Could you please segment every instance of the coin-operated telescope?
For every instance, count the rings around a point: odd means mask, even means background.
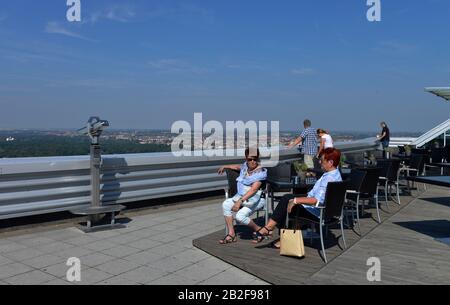
[[[78,132],[82,134],[87,135],[91,138],[91,144],[94,145],[98,145],[99,143],[99,139],[103,131],[110,126],[108,121],[104,120],[100,120],[100,118],[98,117],[91,117],[88,122],[86,127],[79,129]]]
[[[79,129],[78,132],[89,136],[91,140],[90,155],[91,194],[91,205],[80,209],[72,210],[71,213],[78,215],[83,215],[88,216],[87,226],[80,228],[86,232],[90,232],[106,228],[124,227],[121,225],[115,225],[115,213],[124,209],[126,207],[119,205],[102,205],[100,188],[101,172],[102,159],[101,154],[101,147],[99,141],[101,135],[104,130],[110,126],[108,121],[102,120],[98,117],[91,117],[87,123],[86,127]],[[99,216],[105,214],[111,214],[111,219],[109,224],[102,224]]]

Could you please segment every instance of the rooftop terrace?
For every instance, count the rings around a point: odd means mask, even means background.
[[[82,284],[229,284],[240,285],[279,284],[337,284],[346,283],[367,284],[367,258],[374,256],[380,258],[382,263],[382,284],[400,284],[417,283],[424,284],[447,283],[450,279],[450,247],[444,242],[450,237],[449,190],[432,186],[425,192],[414,192],[418,199],[402,192],[402,206],[389,201],[389,211],[382,200],[381,226],[373,220],[374,209],[366,210],[368,216],[361,220],[362,236],[358,236],[351,228],[345,230],[349,248],[343,252],[335,237],[326,245],[330,263],[325,265],[318,251],[317,242],[311,244],[305,239],[306,259],[300,260],[279,256],[278,252],[261,245],[255,246],[248,239],[244,230],[238,243],[224,247],[217,244],[224,234],[224,225],[221,207],[226,179],[216,174],[219,165],[234,164],[243,160],[236,157],[211,157],[175,158],[169,154],[138,154],[134,155],[105,156],[102,167],[101,192],[102,205],[118,203],[139,206],[143,203],[140,209],[127,209],[118,220],[127,226],[123,229],[85,234],[76,227],[82,218],[64,217],[58,220],[52,218],[75,207],[89,205],[89,159],[85,157],[11,159],[0,161],[0,284],[70,284],[66,278],[68,258],[78,257],[82,265]],[[338,148],[350,158],[362,158],[364,153],[373,152],[378,145],[374,138],[350,143],[337,143]],[[283,162],[299,159],[298,150],[281,150],[280,158]],[[209,192],[207,197],[192,194]],[[333,229],[330,237],[340,236]],[[150,199],[158,206],[148,205]],[[179,196],[171,199],[163,199],[174,195]]]
[[[211,284],[255,285],[273,283],[287,283],[282,273],[274,273],[272,262],[280,258],[276,251],[268,249],[259,249],[243,238],[235,246],[244,249],[243,255],[251,255],[259,251],[264,258],[265,265],[272,275],[256,270],[235,260],[229,264],[193,246],[193,240],[200,239],[204,241],[213,235],[211,247],[217,246],[215,237],[223,235],[223,221],[220,208],[221,196],[206,200],[137,211],[126,211],[121,219],[128,224],[126,229],[85,234],[75,228],[76,220],[43,226],[25,227],[18,230],[0,232],[0,284],[72,284],[66,281],[67,259],[74,256],[82,261],[82,284]],[[382,213],[383,223],[378,226],[370,217],[363,219],[363,238],[357,239],[350,229],[346,231],[352,246],[343,252],[335,246],[327,251],[334,257],[328,265],[323,264],[317,251],[306,242],[307,256],[304,260],[284,258],[287,267],[296,269],[294,283],[317,284],[369,284],[366,278],[367,267],[366,262],[369,257],[376,256],[382,260],[382,284],[446,284],[450,279],[450,247],[435,238],[450,237],[450,203],[448,199],[448,190],[437,187],[431,187],[417,198],[402,196],[404,204],[400,207],[390,201],[390,211]],[[221,248],[221,253],[233,253],[233,248]],[[368,210],[369,215],[374,211]]]

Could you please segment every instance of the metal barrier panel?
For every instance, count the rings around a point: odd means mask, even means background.
[[[103,204],[127,203],[144,200],[221,190],[227,186],[226,177],[217,175],[217,169],[222,165],[243,163],[244,150],[239,150],[237,155],[243,157],[176,157],[169,153],[113,155],[103,156],[103,161],[101,173],[101,199]],[[0,219],[5,219],[40,214],[64,211],[82,207],[90,204],[90,189],[89,156],[68,157],[0,159]],[[361,153],[375,149],[379,146],[374,138],[359,141],[335,144],[345,153]],[[299,150],[295,149],[284,149],[279,151],[280,162],[294,161],[300,158]],[[267,160],[263,160],[263,165],[267,164]]]

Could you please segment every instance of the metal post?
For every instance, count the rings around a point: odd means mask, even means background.
[[[119,205],[109,205],[103,206],[101,200],[100,179],[102,159],[101,154],[101,147],[99,143],[99,140],[103,130],[109,126],[109,122],[96,117],[91,117],[88,122],[85,128],[80,129],[79,132],[89,136],[91,140],[90,153],[90,166],[91,198],[91,206],[72,210],[71,212],[77,215],[84,215],[88,216],[87,227],[81,229],[87,232],[91,232],[97,229],[101,229],[107,226],[108,228],[119,227],[115,225],[115,212],[119,212],[126,207]],[[111,221],[110,225],[97,225],[101,219],[100,215],[111,214]]]
[[[91,193],[92,207],[101,207],[100,194],[100,178],[101,156],[101,149],[99,144],[94,144],[94,142],[91,146],[90,154],[91,160],[90,159],[91,175]]]

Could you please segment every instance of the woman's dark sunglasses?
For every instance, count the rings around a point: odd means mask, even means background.
[[[258,158],[247,158],[248,163],[249,162],[254,161],[254,162],[258,162]]]

